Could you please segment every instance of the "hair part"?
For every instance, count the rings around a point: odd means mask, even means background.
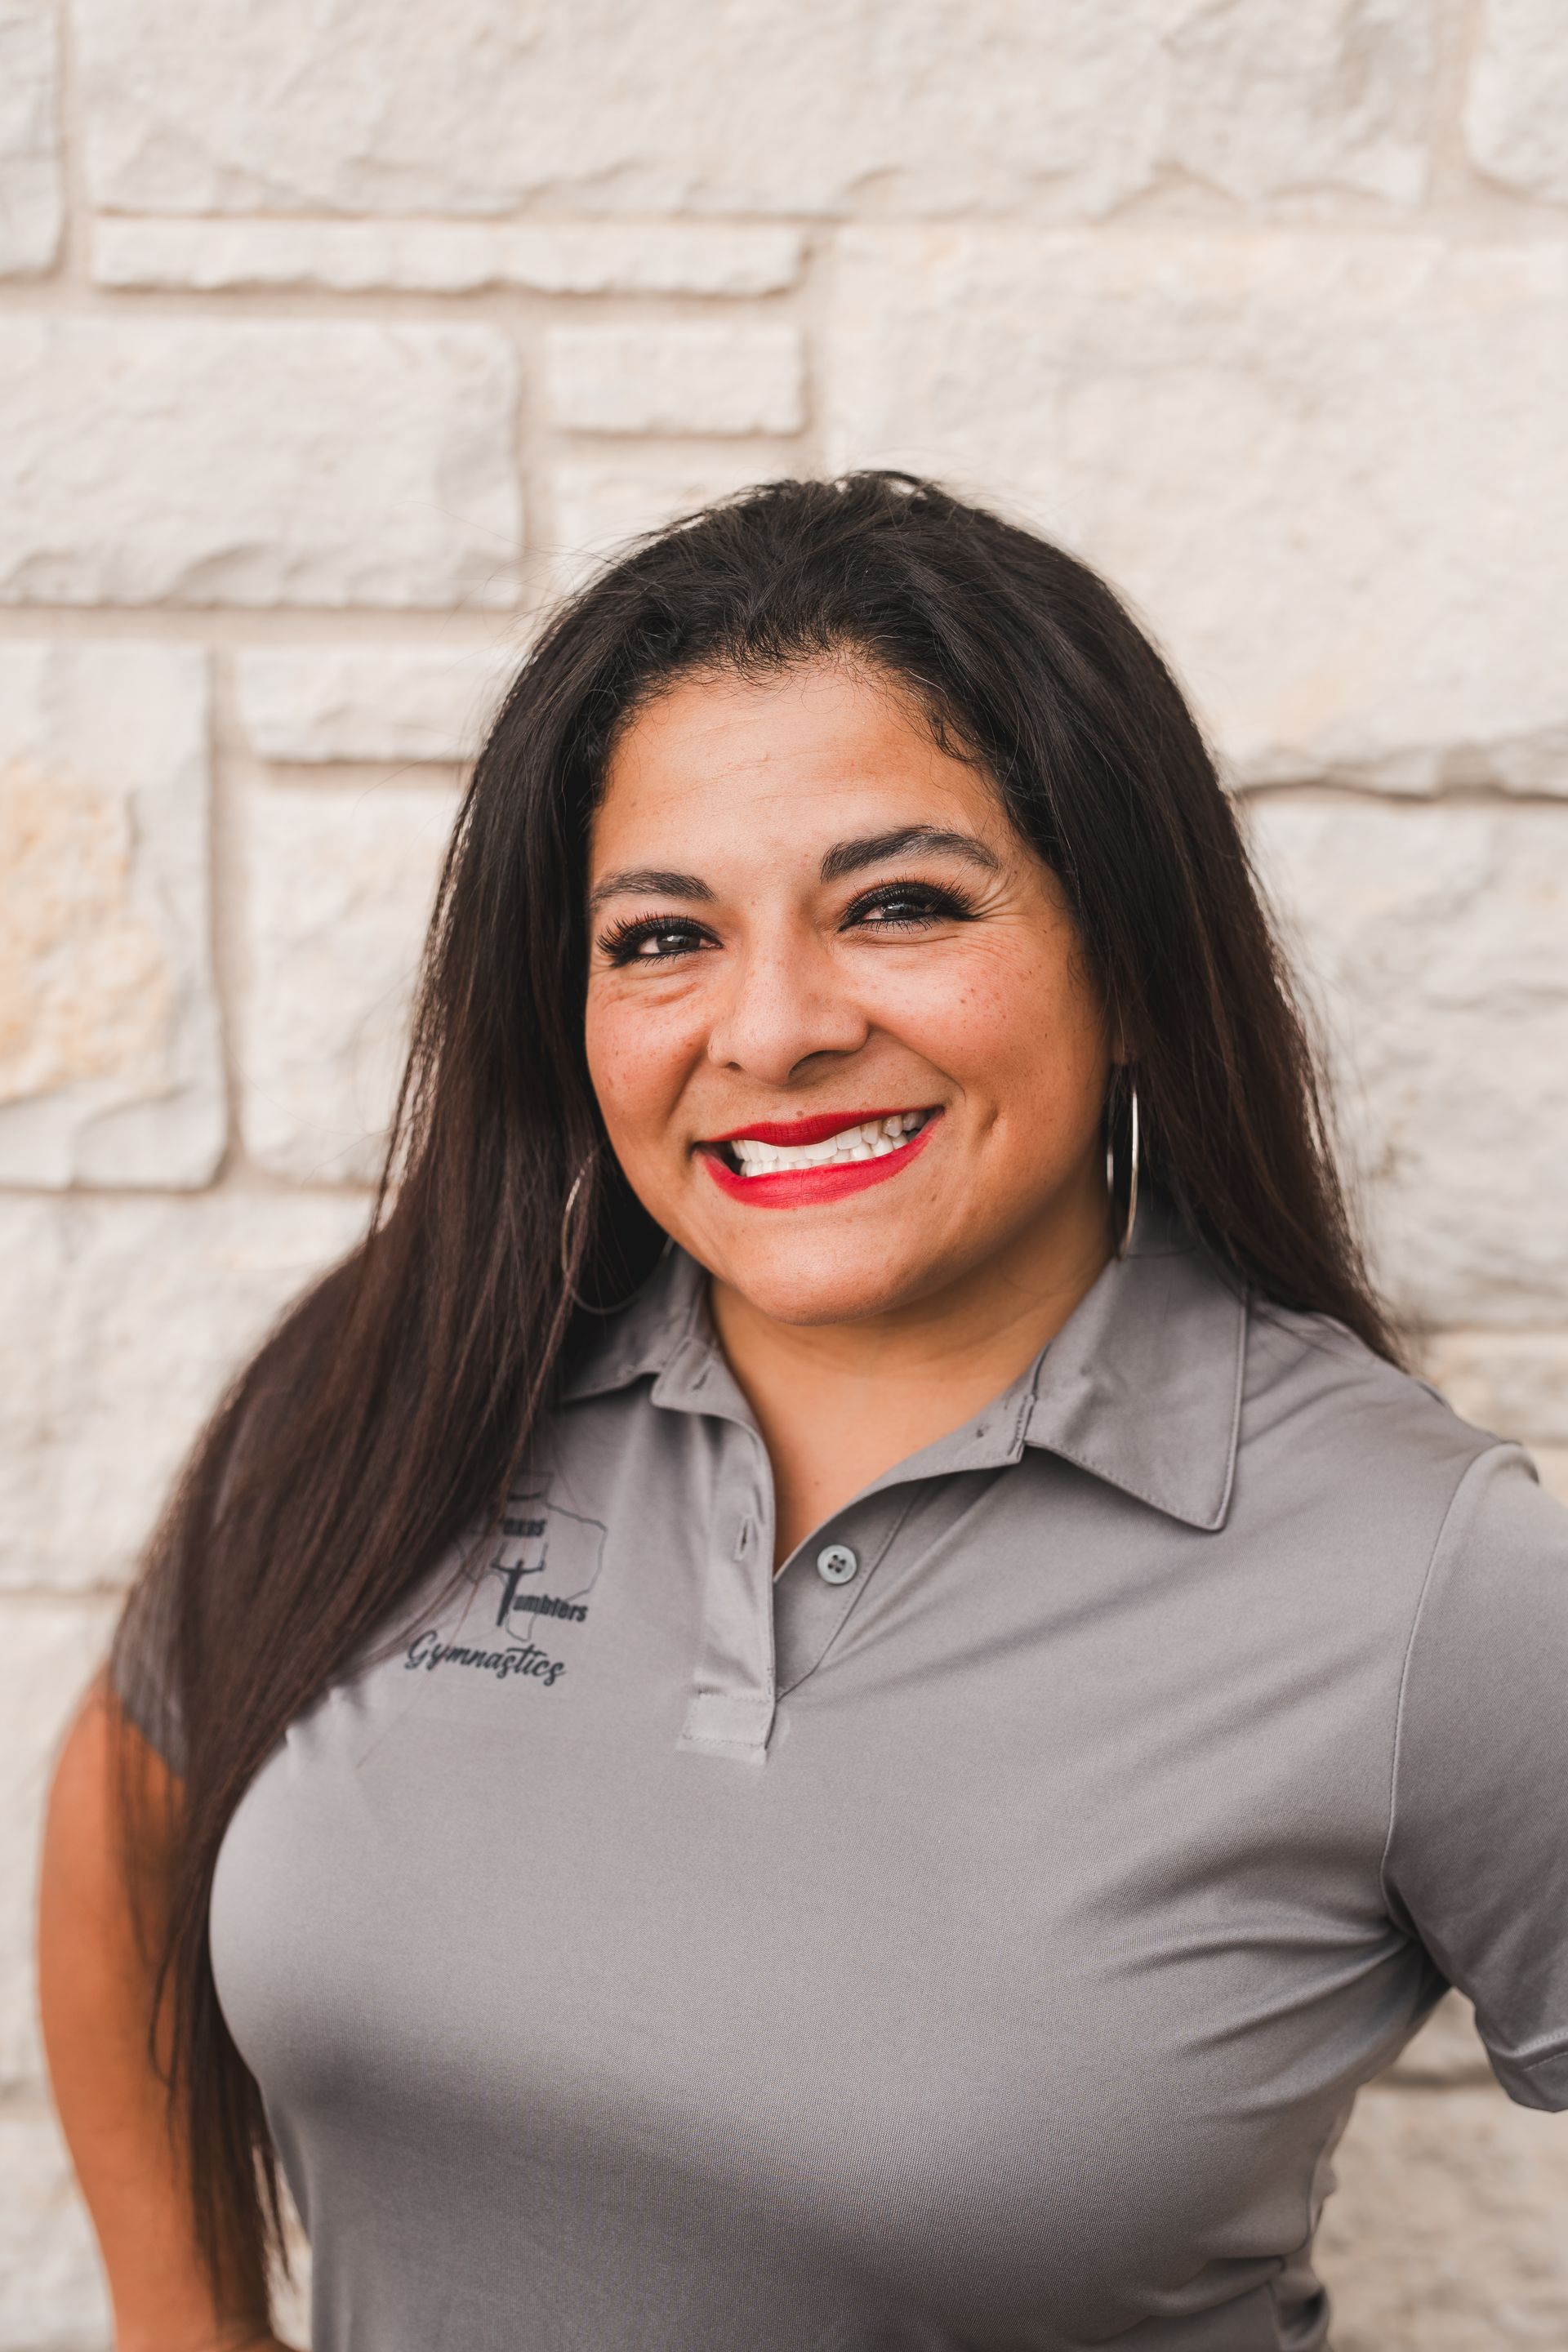
[[[1285,1307],[1332,1318],[1390,1359],[1397,1348],[1358,1253],[1332,1154],[1317,1065],[1230,806],[1195,722],[1161,656],[1094,572],[1035,534],[907,475],[868,471],[833,481],[776,481],[647,537],[563,604],[522,666],[471,773],[439,884],[387,1165],[366,1240],[294,1306],[232,1388],[198,1444],[154,1538],[118,1638],[129,1649],[158,1622],[184,1742],[184,1787],[161,1968],[173,2022],[172,2099],[187,2154],[200,2240],[215,2275],[259,2277],[276,2227],[275,2171],[258,2090],[228,2035],[213,1984],[206,1921],[218,1849],[240,1798],[290,1723],[357,1662],[460,1538],[494,1525],[585,1313],[621,1298],[649,1269],[663,1241],[612,1160],[589,1080],[583,1043],[586,844],[610,753],[631,716],[679,679],[706,674],[763,677],[813,660],[852,658],[912,694],[943,746],[984,767],[1018,832],[1058,876],[1131,1067],[1114,1073],[1106,1120],[1124,1160],[1129,1084],[1137,1083],[1144,1168],[1228,1279]]]

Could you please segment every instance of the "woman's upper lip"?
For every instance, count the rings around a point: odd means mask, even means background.
[[[731,1144],[742,1140],[756,1141],[785,1149],[817,1144],[847,1129],[884,1118],[908,1116],[912,1111],[924,1111],[931,1107],[922,1105],[898,1105],[882,1108],[822,1113],[784,1122],[756,1121],[720,1136],[705,1139],[708,1144]]]

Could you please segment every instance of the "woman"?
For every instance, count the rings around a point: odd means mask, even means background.
[[[201,1442],[59,1775],[46,1878],[46,2021],[61,2110],[105,2250],[124,2351],[267,2341],[263,2231],[276,2150],[312,2236],[317,2352],[1140,2347],[1316,2347],[1327,2325],[1310,2244],[1350,2102],[1453,1982],[1472,1995],[1499,2076],[1528,2105],[1568,2103],[1566,1526],[1518,1451],[1469,1429],[1402,1370],[1349,1235],[1301,1035],[1227,803],[1173,682],[1108,590],[1067,555],[928,485],[875,474],[761,490],[647,542],[568,605],[528,660],[474,773],[439,897],[393,1170],[370,1240],[282,1322]],[[167,2141],[152,2021],[174,2083]]]

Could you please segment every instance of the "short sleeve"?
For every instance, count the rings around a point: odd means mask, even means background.
[[[110,1686],[124,1715],[178,1779],[185,1776],[185,1743],[176,1681],[172,1594],[166,1581],[154,1571],[139,1581],[128,1598],[113,1638],[109,1668]]]
[[[1544,2110],[1568,2108],[1568,1511],[1542,1492],[1526,1454],[1501,1444],[1477,1457],[1461,1482],[1436,1544],[1410,1640],[1399,1706],[1384,1882],[1394,1916],[1417,1937],[1448,1980],[1469,1997],[1498,2080],[1518,2104]]]

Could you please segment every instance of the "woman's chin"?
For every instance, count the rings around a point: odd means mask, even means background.
[[[869,1245],[862,1234],[839,1244],[819,1233],[742,1249],[700,1253],[716,1278],[758,1313],[782,1324],[811,1327],[864,1320],[889,1311],[943,1286],[952,1272],[942,1260],[933,1260],[929,1247],[903,1251],[890,1242]]]

